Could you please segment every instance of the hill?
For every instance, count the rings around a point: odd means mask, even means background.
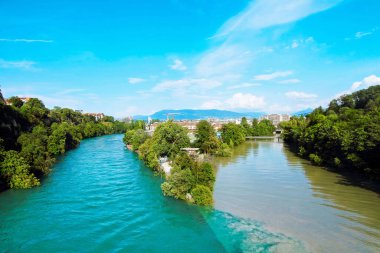
[[[265,115],[265,113],[261,112],[249,112],[243,113],[224,110],[211,109],[209,110],[187,109],[183,109],[179,110],[162,110],[146,116],[142,115],[137,115],[132,118],[137,120],[139,119],[146,120],[149,116],[153,119],[165,120],[168,113],[175,113],[175,120],[194,120],[198,119],[217,118],[221,119],[234,118],[240,118],[244,117],[255,118]]]

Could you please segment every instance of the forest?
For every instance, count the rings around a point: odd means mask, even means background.
[[[97,120],[92,116],[83,114],[72,109],[56,107],[53,109],[46,108],[42,101],[36,98],[32,98],[24,103],[19,97],[10,97],[11,105],[6,105],[3,98],[0,103],[0,189],[15,188],[29,188],[40,185],[40,179],[49,173],[53,164],[58,156],[63,154],[67,151],[77,147],[82,139],[109,134],[125,132],[128,127],[126,123],[116,121],[112,116],[106,116],[101,119]]]
[[[305,117],[292,117],[290,121],[281,123],[284,141],[302,157],[309,159],[312,163],[329,167],[342,171],[351,171],[361,173],[367,177],[380,180],[380,165],[379,161],[380,155],[380,86],[372,86],[367,89],[358,91],[348,95],[344,95],[337,99],[332,100],[326,109],[320,107],[316,109],[310,114]]]

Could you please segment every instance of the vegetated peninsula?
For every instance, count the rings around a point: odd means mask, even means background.
[[[50,172],[50,168],[55,161],[57,156],[77,147],[82,139],[87,138],[116,133],[122,133],[126,131],[126,124],[122,122],[116,121],[110,116],[106,116],[102,114],[84,114],[80,112],[65,108],[56,107],[51,110],[45,107],[42,101],[36,98],[26,98],[12,97],[6,101],[0,92],[0,189],[15,188],[29,188],[40,185],[40,178]]]
[[[380,181],[380,165],[379,161],[380,155],[380,86],[376,85],[364,90],[358,91],[349,95],[344,95],[337,99],[332,100],[326,109],[318,108],[305,117],[292,117],[290,121],[281,123],[284,133],[283,132],[284,141],[290,145],[301,156],[312,161],[315,165],[321,165],[333,168],[340,172],[351,171],[361,173],[367,178],[375,179],[376,181]]]
[[[161,188],[164,195],[184,200],[200,205],[210,205],[214,202],[212,194],[215,181],[215,171],[211,164],[207,162],[210,156],[230,156],[232,148],[244,142],[247,135],[272,135],[275,128],[269,120],[263,120],[260,122],[254,119],[250,125],[246,118],[242,118],[241,125],[231,122],[224,124],[218,129],[220,132],[220,139],[217,136],[215,127],[208,121],[202,120],[197,123],[195,133],[195,139],[192,143],[188,135],[189,133],[187,129],[171,120],[164,122],[155,122],[156,127],[151,136],[142,128],[142,124],[131,125],[131,129],[126,132],[124,140],[129,149],[136,151],[147,166],[164,175],[165,181],[162,183]]]

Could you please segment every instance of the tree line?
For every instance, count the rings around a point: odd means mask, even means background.
[[[160,158],[166,157],[170,161],[172,168],[169,175],[165,175],[165,181],[161,186],[164,195],[192,202],[199,205],[211,205],[213,201],[212,194],[215,181],[215,172],[213,167],[210,163],[199,161],[196,157],[190,156],[185,152],[181,151],[182,148],[192,147],[199,148],[200,153],[207,155],[222,156],[230,156],[232,148],[244,142],[248,133],[250,135],[253,128],[261,123],[248,127],[243,124],[228,123],[222,126],[219,137],[211,124],[207,120],[202,120],[197,124],[195,134],[196,140],[191,144],[187,129],[171,121],[166,122],[158,125],[151,137],[142,128],[138,126],[126,132],[123,140],[130,149],[136,151],[147,166],[158,172],[161,170],[160,165]]]
[[[100,120],[96,120],[93,116],[83,114],[72,109],[56,107],[50,110],[46,108],[42,101],[36,98],[32,98],[24,103],[19,97],[10,97],[11,105],[7,105],[0,101],[0,188],[4,189],[9,188],[29,188],[40,185],[40,178],[50,172],[50,168],[54,164],[56,157],[63,154],[67,151],[77,147],[82,139],[109,134],[125,132],[128,127],[127,123],[116,121],[112,116],[107,116]]]
[[[359,172],[369,177],[373,178],[380,179],[380,165],[379,161],[380,153],[380,86],[372,86],[367,89],[356,92],[349,95],[344,95],[337,99],[332,100],[326,109],[318,108],[305,117],[292,117],[290,121],[281,123],[284,141],[290,145],[301,156],[308,159],[316,165],[322,165],[334,168],[342,171],[347,170]]]

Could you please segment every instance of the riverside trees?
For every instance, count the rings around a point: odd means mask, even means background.
[[[65,153],[66,151],[77,147],[82,139],[106,134],[126,132],[127,124],[108,118],[98,121],[92,116],[84,115],[71,109],[55,107],[51,110],[47,109],[39,99],[33,98],[24,103],[17,97],[11,97],[12,106],[10,106],[0,103],[0,186],[4,188],[29,188],[40,184],[39,179],[40,177],[49,173],[56,156]]]
[[[215,180],[214,170],[210,164],[198,161],[181,150],[181,148],[185,148],[190,146],[190,140],[187,134],[187,130],[174,122],[169,121],[159,125],[154,132],[152,137],[146,138],[143,143],[140,142],[133,144],[133,139],[139,139],[139,130],[133,130],[127,131],[124,138],[124,142],[128,145],[132,145],[134,150],[138,149],[139,157],[145,162],[147,166],[157,171],[160,170],[159,158],[165,157],[171,161],[171,169],[170,174],[166,175],[166,180],[161,186],[164,195],[173,197],[178,199],[187,200],[196,204],[203,205],[208,205],[212,204],[212,191]],[[203,133],[204,141],[210,138],[207,133],[210,129],[205,125],[205,133]]]
[[[375,178],[380,179],[380,165],[378,161],[380,152],[380,86],[372,86],[370,88],[356,92],[350,95],[345,95],[337,99],[332,100],[327,109],[317,108],[311,114],[306,117],[292,117],[290,121],[282,123],[284,141],[293,146],[297,151],[299,155],[308,159],[318,165],[324,165],[342,170],[354,170]]]

